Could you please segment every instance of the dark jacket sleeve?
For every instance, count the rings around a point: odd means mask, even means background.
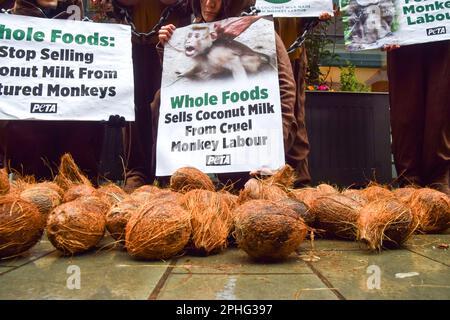
[[[294,113],[296,98],[296,85],[292,70],[292,68],[287,51],[280,37],[276,33],[276,44],[278,63],[279,84],[280,90],[281,105],[283,129],[284,144],[285,152],[291,148],[296,136],[297,125]]]

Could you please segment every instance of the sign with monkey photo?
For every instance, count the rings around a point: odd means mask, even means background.
[[[157,176],[168,176],[183,166],[193,166],[207,173],[243,172],[261,168],[276,169],[284,164],[284,152],[280,96],[274,27],[272,18],[251,17],[232,18],[213,23],[195,24],[182,28],[176,29],[170,41],[165,45],[157,144]],[[239,34],[226,32],[231,29],[240,30]]]
[[[333,16],[333,0],[257,0],[255,5],[257,9],[259,9],[261,15],[272,15],[275,17],[319,17],[323,13],[328,13]]]
[[[344,29],[344,35],[346,47],[352,51],[381,48],[385,45],[397,44],[401,46],[422,43],[446,40],[450,39],[450,0],[340,0]]]

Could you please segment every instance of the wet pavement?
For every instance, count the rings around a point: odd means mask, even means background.
[[[124,249],[113,245],[113,240],[107,237],[91,252],[75,257],[64,257],[54,249],[46,238],[24,255],[14,259],[0,261],[0,299],[163,299],[178,300],[205,299],[238,300],[249,299],[253,300],[356,299],[450,299],[450,250],[444,246],[450,244],[450,229],[443,235],[416,235],[400,249],[384,251],[380,253],[370,253],[362,249],[358,243],[334,240],[315,239],[313,251],[310,242],[304,242],[296,254],[283,262],[268,264],[255,263],[241,250],[231,247],[220,254],[207,257],[183,255],[166,261],[138,261],[129,257]]]

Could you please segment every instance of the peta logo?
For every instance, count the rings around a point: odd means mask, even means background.
[[[46,113],[57,113],[57,104],[55,103],[31,103],[31,113],[41,113],[45,114]]]
[[[207,155],[206,158],[206,166],[222,166],[231,165],[231,155],[229,154],[225,154],[227,155]]]
[[[442,35],[447,33],[446,31],[446,27],[444,26],[440,26],[442,27],[438,27],[426,29],[427,35],[428,36],[438,35]]]

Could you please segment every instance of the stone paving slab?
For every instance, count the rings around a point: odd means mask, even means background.
[[[19,267],[48,254],[56,250],[47,239],[45,236],[41,241],[29,250],[23,253],[19,256],[9,259],[0,259],[0,267]]]
[[[450,299],[450,268],[440,263],[406,250],[390,250],[379,253],[374,253],[351,251],[315,252],[321,258],[318,262],[311,263],[312,267],[347,299]],[[376,289],[378,282],[380,289]],[[380,275],[377,281],[376,274]]]
[[[173,270],[173,273],[197,273],[252,274],[259,274],[263,273],[270,274],[303,274],[301,273],[312,274],[311,269],[298,256],[294,255],[290,256],[287,260],[276,263],[257,263],[251,260],[245,252],[236,248],[230,248],[219,254],[206,257],[184,256],[178,259],[177,264]]]
[[[131,259],[124,250],[104,250],[73,257],[64,257],[58,252],[54,252],[42,258],[0,276],[0,299],[147,299],[149,295],[167,269],[168,262],[144,262]],[[67,284],[73,288],[76,284],[73,277],[76,272],[73,268],[79,268],[80,276],[80,289],[69,289]]]
[[[337,299],[336,295],[330,290],[313,274],[281,274],[255,275],[243,274],[239,275],[187,274],[171,274],[167,282],[158,296],[158,299],[170,300],[199,300],[201,299],[212,300],[218,299],[223,300],[282,300],[331,299]]]

